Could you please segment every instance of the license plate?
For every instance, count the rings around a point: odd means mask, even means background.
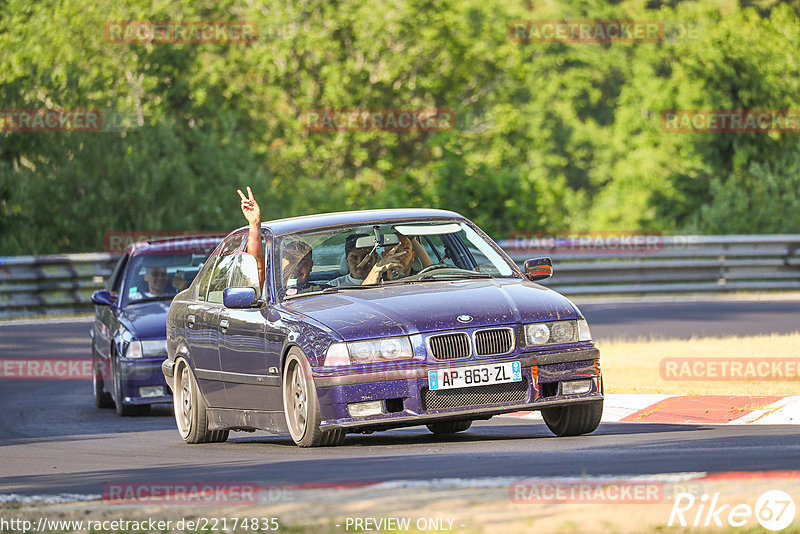
[[[433,370],[428,371],[429,389],[434,390],[469,387],[493,384],[522,381],[520,361],[493,364]]]

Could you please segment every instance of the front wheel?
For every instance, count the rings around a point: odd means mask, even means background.
[[[464,431],[470,428],[472,421],[470,420],[463,420],[459,421],[447,421],[431,423],[426,425],[427,427],[432,433],[437,435],[450,434]]]
[[[284,410],[286,420],[292,440],[301,447],[334,446],[339,445],[345,440],[345,429],[324,431],[320,429],[321,417],[319,405],[315,387],[310,377],[311,372],[308,362],[299,350],[291,348],[284,365],[283,382],[282,386]]]
[[[185,360],[179,359],[175,365],[173,402],[175,418],[180,435],[185,442],[189,444],[222,442],[226,441],[229,435],[229,430],[209,431],[206,412],[207,404],[201,394],[192,370]]]
[[[102,409],[111,408],[115,407],[113,399],[110,393],[105,391],[104,386],[104,381],[100,373],[100,369],[98,367],[97,359],[93,351],[93,380],[94,402],[96,407]]]
[[[568,436],[575,436],[590,433],[597,429],[601,420],[603,409],[603,400],[588,403],[563,406],[542,409],[541,412],[544,420],[549,429],[557,436],[561,437]]]

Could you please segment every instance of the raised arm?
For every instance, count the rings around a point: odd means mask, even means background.
[[[427,267],[433,264],[433,262],[430,258],[427,252],[417,238],[411,238],[410,240],[415,253],[415,256],[420,259],[423,268]]]
[[[249,185],[246,189],[249,196],[245,197],[243,191],[236,189],[241,199],[241,208],[243,213],[249,224],[249,232],[246,251],[256,258],[259,271],[259,279],[262,291],[265,279],[265,258],[261,240],[261,217],[260,208],[253,195]]]

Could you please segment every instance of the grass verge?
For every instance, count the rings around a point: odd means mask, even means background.
[[[623,393],[693,395],[800,395],[800,331],[790,334],[777,334],[737,337],[708,337],[685,340],[652,340],[642,339],[631,341],[612,340],[599,342],[605,389],[606,393]],[[738,375],[745,378],[733,380],[723,376],[724,365],[706,366],[705,359],[716,358],[723,362],[735,358],[758,364],[763,361],[769,362],[772,370],[772,360],[790,360],[794,362],[779,368],[784,377],[766,377],[762,374],[758,374],[759,379],[749,379],[746,365]],[[668,372],[662,363],[679,361],[670,368],[679,372]],[[699,360],[700,366],[694,366]]]

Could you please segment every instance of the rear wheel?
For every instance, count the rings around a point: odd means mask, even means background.
[[[206,412],[207,404],[200,391],[191,368],[185,360],[179,359],[175,365],[173,402],[176,421],[179,432],[184,441],[189,444],[223,442],[228,439],[229,431],[225,430],[209,431]]]
[[[139,405],[125,404],[122,389],[122,378],[117,359],[112,356],[112,367],[111,371],[114,390],[114,402],[117,414],[121,416],[137,416],[150,414],[151,405]]]
[[[593,432],[599,425],[602,416],[603,408],[603,400],[588,403],[571,405],[542,409],[541,412],[544,420],[549,429],[556,435],[560,437],[569,436],[574,436]]]
[[[462,420],[460,421],[446,421],[431,423],[426,425],[431,432],[438,435],[455,433],[464,431],[470,428],[472,421],[470,420]]]
[[[305,358],[299,350],[292,348],[289,353],[284,365],[283,382],[283,391],[284,411],[288,428],[293,441],[300,447],[335,446],[339,445],[344,441],[346,433],[344,429],[324,431],[320,430],[321,415],[316,390],[310,376],[310,366]]]

